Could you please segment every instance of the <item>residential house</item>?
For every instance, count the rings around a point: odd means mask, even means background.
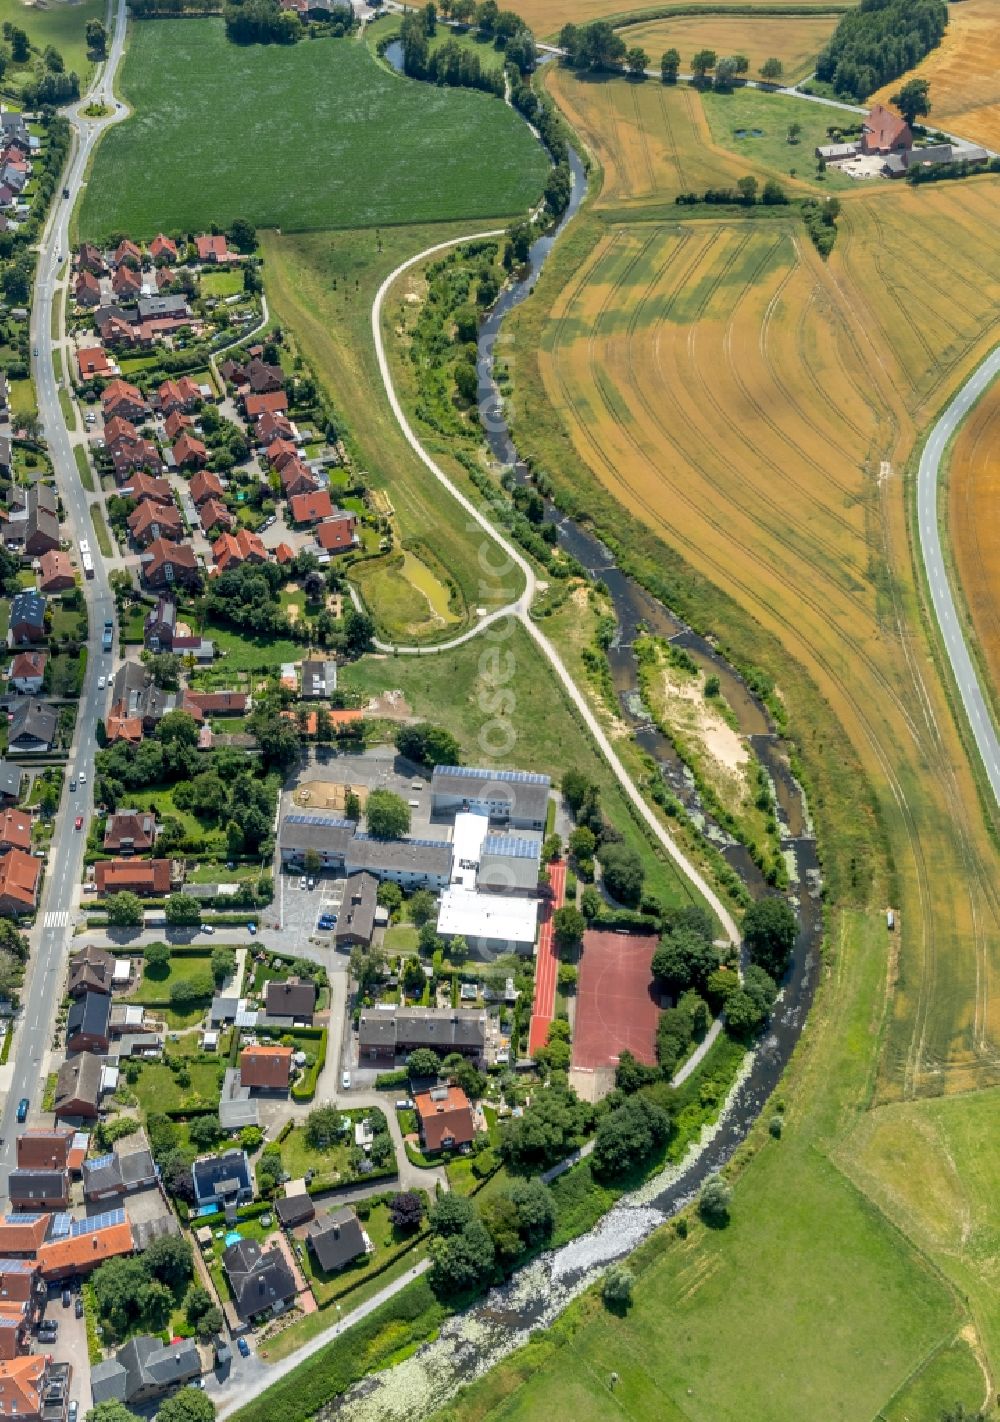
[[[176,263],[178,259],[178,251],[177,246],[173,240],[163,234],[158,234],[150,244],[150,254],[155,263],[171,262]]]
[[[295,559],[295,552],[289,544],[285,542],[281,542],[275,546],[273,551],[278,564],[283,566]]]
[[[0,806],[4,806],[17,803],[20,799],[23,785],[24,772],[21,767],[5,759],[0,759]]]
[[[0,813],[0,855],[14,849],[18,849],[27,852],[31,850],[32,836],[32,823],[30,814],[16,808],[9,808]]]
[[[74,298],[81,307],[96,308],[101,304],[102,297],[100,281],[90,271],[82,271],[76,277],[74,283]]]
[[[172,447],[172,455],[174,463],[177,468],[202,467],[208,460],[208,451],[205,443],[185,430]]]
[[[51,750],[56,735],[57,716],[53,707],[31,699],[20,702],[14,707],[8,727],[8,754],[21,753],[44,752]]]
[[[464,1091],[456,1085],[442,1085],[427,1091],[415,1093],[413,1097],[424,1153],[435,1153],[471,1145],[475,1136],[475,1127],[470,1104]]]
[[[226,691],[214,692],[198,692],[184,690],[180,709],[193,716],[196,720],[201,721],[207,716],[245,715],[249,706],[249,697],[247,693]]]
[[[86,271],[98,276],[103,275],[107,270],[107,265],[100,250],[92,244],[84,242],[80,246],[76,259],[76,264],[79,270]]]
[[[158,292],[166,291],[175,285],[177,279],[176,274],[173,270],[166,266],[161,266],[156,269],[155,274],[155,281]]]
[[[909,152],[913,145],[913,134],[905,120],[881,104],[876,103],[862,122],[861,152],[865,154],[874,155],[900,154]]]
[[[152,812],[121,808],[107,818],[103,842],[103,850],[118,855],[141,854],[153,848],[157,830],[155,816]]]
[[[29,1328],[44,1311],[47,1291],[34,1259],[0,1258],[0,1307],[11,1307],[20,1305],[23,1319]],[[28,1351],[26,1347],[4,1355],[6,1360],[20,1351]]]
[[[298,457],[298,450],[296,445],[290,440],[278,437],[267,449],[266,456],[272,468],[280,472],[288,462]]]
[[[295,495],[290,500],[290,508],[292,520],[295,524],[314,524],[331,516],[333,512],[333,506],[328,491],[318,489],[311,492]]]
[[[17,849],[12,849],[0,858],[0,914],[13,917],[33,912],[37,905],[37,893],[41,870],[40,861],[34,856]]]
[[[191,428],[193,421],[191,417],[175,410],[164,419],[164,429],[167,439],[171,444],[175,442],[183,430]]]
[[[70,1219],[66,1228],[53,1231],[38,1249],[37,1256],[43,1277],[49,1280],[65,1279],[81,1273],[88,1273],[109,1258],[133,1253],[136,1241],[125,1210],[118,1207],[101,1214],[80,1219]]]
[[[53,1210],[65,1210],[69,1207],[71,1194],[71,1181],[68,1169],[35,1167],[14,1169],[8,1174],[7,1191],[11,1209],[20,1212],[29,1212]]]
[[[188,413],[201,403],[202,393],[199,386],[189,376],[185,375],[177,379],[168,379],[161,384],[157,392],[159,408],[164,416],[176,411]]]
[[[142,580],[151,589],[169,588],[174,586],[195,587],[200,584],[200,571],[194,551],[190,544],[155,540],[140,558]]]
[[[3,529],[3,539],[9,549],[19,549],[25,556],[39,556],[45,552],[59,547],[59,529],[56,494],[50,486],[36,482],[25,492],[16,490],[11,494],[14,501]]]
[[[132,268],[124,265],[117,268],[112,278],[111,285],[115,296],[120,300],[126,301],[137,299],[141,293],[142,287],[142,278],[140,273]]]
[[[174,1388],[190,1385],[201,1376],[201,1358],[195,1339],[181,1339],[166,1343],[159,1336],[140,1335],[130,1339],[112,1358],[99,1363],[91,1369],[91,1389],[94,1406],[109,1402],[118,1402],[130,1408],[149,1402]]]
[[[148,500],[166,507],[174,507],[173,494],[168,479],[154,476],[141,470],[130,475],[119,487],[122,496],[134,498],[138,502]]]
[[[42,1352],[14,1357],[0,1364],[0,1417],[7,1419],[17,1418],[17,1422],[65,1422],[69,1397],[69,1364],[54,1362],[49,1354]]]
[[[356,533],[357,518],[353,513],[337,509],[330,518],[324,519],[316,528],[316,538],[321,548],[327,552],[340,552],[354,547],[358,541]]]
[[[448,1008],[394,1007],[361,1010],[358,1027],[359,1061],[392,1064],[396,1056],[406,1056],[420,1048],[430,1048],[443,1057],[457,1052],[473,1060],[481,1059],[485,1054],[487,1019],[485,1010],[465,1010]]]
[[[171,889],[171,862],[165,859],[140,860],[132,859],[118,859],[97,862],[94,867],[95,884],[99,893],[107,895],[127,890],[137,894],[147,896],[168,894]]]
[[[265,991],[265,1009],[268,1016],[288,1018],[297,1023],[312,1024],[317,994],[316,987],[313,982],[292,977],[284,981],[268,980]]]
[[[87,1201],[109,1200],[155,1187],[158,1179],[157,1169],[144,1133],[140,1132],[116,1141],[112,1151],[84,1161],[82,1169],[84,1196]]]
[[[113,955],[108,951],[95,945],[88,945],[70,957],[67,992],[71,998],[76,999],[90,993],[110,995],[113,987],[115,961]]]
[[[197,1206],[211,1204],[221,1206],[228,1204],[247,1204],[253,1200],[253,1187],[248,1157],[244,1151],[234,1148],[218,1154],[200,1157],[192,1163],[192,1179]]]
[[[151,734],[164,715],[176,708],[176,695],[157,687],[151,676],[142,664],[135,662],[125,662],[114,676],[111,692],[111,709],[113,714],[124,717],[137,716],[141,719],[144,733]]]
[[[97,1119],[102,1088],[103,1067],[100,1058],[90,1053],[84,1052],[65,1061],[59,1069],[54,1100],[56,1117],[69,1118]]]
[[[254,436],[259,446],[265,449],[269,448],[277,438],[293,440],[295,432],[293,426],[286,416],[280,413],[268,411],[260,416],[254,424]]]
[[[184,533],[184,526],[179,510],[172,504],[162,504],[145,498],[132,512],[128,517],[128,526],[133,539],[138,546],[146,547],[154,541],[163,539],[180,540]]]
[[[270,1092],[288,1092],[292,1067],[293,1051],[291,1047],[273,1046],[247,1046],[240,1052],[239,1067],[241,1084],[245,1087]]]
[[[220,502],[217,498],[211,497],[202,503],[199,509],[199,516],[204,532],[208,534],[217,529],[223,532],[231,531],[235,523],[234,518],[224,503]]]
[[[320,1268],[327,1273],[336,1272],[367,1253],[368,1242],[355,1213],[350,1207],[342,1206],[316,1218],[310,1223],[306,1231],[306,1241]]]
[[[0,1217],[0,1255],[4,1260],[17,1259],[35,1262],[38,1250],[44,1242],[51,1223],[50,1217],[44,1214],[32,1215],[22,1215],[12,1212]]]
[[[115,744],[121,742],[137,745],[143,740],[142,721],[137,717],[125,717],[113,712],[106,717],[105,728],[109,744]]]
[[[315,1208],[313,1200],[305,1193],[297,1193],[280,1197],[274,1203],[275,1212],[282,1227],[289,1230],[297,1226],[311,1221],[315,1216]]]
[[[197,507],[209,499],[221,500],[224,496],[224,487],[218,475],[208,470],[200,470],[190,479],[189,490],[192,499]]]
[[[103,347],[84,348],[79,349],[77,357],[80,377],[82,382],[87,383],[96,379],[112,379],[116,372],[116,368],[109,358]]]
[[[130,264],[136,267],[141,267],[142,261],[142,253],[138,245],[125,237],[119,244],[111,258],[111,266],[116,269],[125,264]]]
[[[252,422],[265,414],[275,414],[284,413],[288,408],[288,398],[283,389],[259,394],[248,394],[245,399],[244,406],[247,419]]]
[[[57,1128],[28,1128],[16,1139],[16,1166],[21,1169],[42,1169],[65,1170],[70,1169],[70,1155],[74,1134],[70,1127]]]
[[[337,689],[337,663],[331,659],[305,659],[302,664],[301,673],[301,695],[303,699],[329,699]]]
[[[240,529],[235,535],[223,533],[212,546],[212,552],[217,567],[220,572],[247,562],[260,563],[268,561],[268,551],[259,536],[247,529]]]
[[[47,652],[40,650],[28,650],[16,654],[11,663],[9,673],[9,684],[15,690],[23,694],[33,694],[42,691],[45,669],[48,659]]]
[[[109,447],[116,480],[120,486],[130,483],[135,471],[157,471],[163,468],[158,447],[150,440],[140,436],[132,440],[119,439]]]
[[[245,382],[249,387],[250,392],[254,394],[262,394],[282,390],[284,386],[284,373],[280,365],[269,365],[259,358],[255,357],[247,365],[245,375]]]
[[[66,1051],[106,1053],[110,1044],[110,1029],[111,997],[103,992],[88,992],[73,1001],[68,1014],[66,1028]]]
[[[69,555],[59,550],[50,550],[43,553],[39,561],[39,588],[42,593],[48,594],[66,590],[75,586],[75,577]]]
[[[280,1313],[294,1301],[297,1291],[294,1275],[282,1251],[277,1246],[264,1251],[256,1240],[245,1239],[227,1248],[223,1255],[223,1262],[237,1314],[246,1323],[269,1313]]]
[[[335,931],[335,944],[338,949],[370,945],[374,929],[377,904],[378,881],[372,874],[360,873],[350,877],[345,884],[342,903]]]
[[[285,461],[279,470],[283,494],[290,500],[296,497],[306,497],[318,488],[317,481],[306,465],[297,456]]]
[[[247,370],[246,366],[229,357],[220,364],[219,369],[224,381],[228,384],[238,388],[248,383]]]
[[[133,422],[145,420],[149,413],[149,405],[137,387],[117,377],[107,385],[102,393],[102,403],[105,419],[119,417]]]
[[[25,590],[16,594],[10,603],[8,641],[10,646],[25,646],[46,640],[47,635],[45,624],[46,598],[35,590]]]
[[[204,234],[195,236],[195,244],[199,261],[209,264],[218,264],[228,262],[236,259],[236,254],[229,249],[227,239],[224,234]]]

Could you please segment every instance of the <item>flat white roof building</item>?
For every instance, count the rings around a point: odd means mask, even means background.
[[[537,899],[507,895],[476,892],[467,888],[453,885],[443,892],[437,926],[438,932],[445,940],[461,935],[473,951],[477,949],[530,952],[535,943],[539,903]]]
[[[451,875],[451,883],[471,890],[475,888],[483,844],[489,833],[489,818],[482,813],[461,812],[455,815],[453,837],[453,853]]]

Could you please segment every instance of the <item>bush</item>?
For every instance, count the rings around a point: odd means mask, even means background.
[[[698,1198],[698,1209],[700,1217],[710,1228],[724,1228],[729,1222],[730,1217],[731,1189],[720,1176],[716,1175],[709,1178],[703,1186]]]

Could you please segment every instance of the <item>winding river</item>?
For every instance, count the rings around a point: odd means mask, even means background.
[[[724,695],[771,780],[777,802],[782,847],[789,870],[788,896],[800,921],[797,944],[769,1029],[744,1067],[716,1124],[679,1164],[668,1167],[636,1193],[621,1200],[591,1232],[532,1261],[467,1312],[448,1320],[438,1338],[395,1368],[369,1377],[324,1409],[322,1416],[362,1422],[409,1422],[432,1415],[462,1385],[478,1377],[527,1341],[533,1330],[546,1327],[609,1264],[627,1254],[694,1197],[704,1180],[723,1166],[746,1137],[784,1072],[808,1012],[817,982],[822,921],[819,867],[805,799],[789,768],[788,751],[760,700],[714,649],[618,567],[611,552],[591,530],[548,504],[545,517],[556,524],[559,544],[610,591],[618,628],[609,656],[622,714],[642,748],[655,759],[671,789],[756,895],[764,891],[763,879],[747,853],[705,812],[692,779],[642,703],[633,641],[642,629],[680,644],[705,668],[719,676]],[[532,290],[555,241],[579,209],[586,192],[586,176],[578,155],[571,150],[572,197],[567,211],[556,230],[535,240],[522,278],[504,290],[479,337],[480,407],[494,461],[522,482],[530,477],[513,444],[493,374],[493,356],[505,317]]]

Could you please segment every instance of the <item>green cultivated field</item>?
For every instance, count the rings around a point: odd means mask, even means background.
[[[292,46],[233,46],[226,41],[221,20],[205,19],[137,23],[121,76],[121,91],[137,112],[106,136],[100,147],[80,215],[81,237],[98,240],[120,230],[148,238],[160,228],[194,230],[244,217],[258,225],[292,230],[353,227],[457,218],[501,216],[525,210],[539,194],[547,167],[543,153],[521,120],[496,97],[410,82],[385,70],[362,44],[347,40],[316,40]]]

